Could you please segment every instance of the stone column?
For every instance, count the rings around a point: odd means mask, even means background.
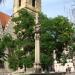
[[[35,24],[35,59],[34,68],[36,73],[40,72],[41,71],[40,60],[40,25],[38,19],[39,15],[38,17],[38,13],[36,13],[36,17],[35,22],[36,26]]]

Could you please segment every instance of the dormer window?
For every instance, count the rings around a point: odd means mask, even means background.
[[[35,7],[35,0],[32,0],[32,6]]]
[[[21,0],[19,0],[19,8],[21,5]]]

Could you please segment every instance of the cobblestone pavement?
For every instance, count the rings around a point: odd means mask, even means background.
[[[75,73],[68,73],[65,75],[75,75]]]

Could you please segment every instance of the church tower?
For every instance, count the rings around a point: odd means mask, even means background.
[[[13,13],[15,13],[22,8],[25,8],[31,11],[36,12],[40,12],[41,10],[41,0],[14,0],[13,11]]]

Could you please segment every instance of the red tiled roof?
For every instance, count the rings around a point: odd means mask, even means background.
[[[10,18],[10,16],[2,12],[0,12],[0,22],[4,31],[5,28],[6,26],[7,25]]]

